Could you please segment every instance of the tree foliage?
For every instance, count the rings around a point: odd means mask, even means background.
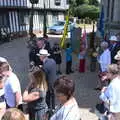
[[[89,0],[76,0],[76,5],[78,6],[82,4],[89,4]]]
[[[99,16],[99,4],[98,0],[71,0],[70,6],[71,12],[72,15],[80,18],[84,18],[89,17],[91,19],[97,19]]]

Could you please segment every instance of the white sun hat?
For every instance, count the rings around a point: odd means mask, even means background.
[[[120,60],[120,49],[115,56],[114,59],[116,60]]]
[[[8,63],[7,59],[3,58],[5,57],[0,57],[0,62],[7,62]]]
[[[117,37],[113,35],[114,36],[111,36],[109,40],[112,41],[118,41]]]
[[[49,51],[45,49],[41,49],[38,54],[35,55],[40,56],[49,56],[51,55],[47,52]]]

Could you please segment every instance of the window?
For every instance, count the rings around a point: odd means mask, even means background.
[[[69,0],[66,0],[66,4],[69,4]]]
[[[18,17],[19,15],[18,19],[19,17],[19,25],[25,25],[29,24],[29,15],[27,14],[24,13],[26,12],[19,12]]]
[[[5,13],[0,13],[0,27],[9,27],[9,17],[7,16],[9,16],[7,12],[3,12]]]
[[[60,6],[61,2],[61,0],[55,0],[55,4],[56,6]]]
[[[55,11],[52,16],[52,24],[56,24],[56,23],[58,20],[58,15]]]

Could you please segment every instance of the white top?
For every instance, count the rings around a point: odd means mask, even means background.
[[[80,120],[80,111],[76,101],[75,99],[75,102],[68,105],[64,105],[49,119],[52,120]]]
[[[7,104],[11,107],[15,107],[16,106],[16,102],[15,93],[18,92],[21,94],[21,89],[19,80],[16,75],[12,72],[11,72],[10,76],[6,79],[4,87],[5,92],[5,96]],[[21,103],[22,101],[22,96],[20,101]]]
[[[111,63],[111,54],[109,49],[106,49],[100,56],[99,60],[97,61],[100,63],[101,71],[103,72],[107,71],[108,65],[112,64]]]
[[[3,96],[4,94],[4,89],[0,89],[0,96]]]
[[[106,92],[101,93],[100,98],[102,100],[105,102],[111,101],[110,102],[110,112],[111,112],[115,113],[120,112],[120,78],[118,77],[116,77],[116,78],[112,80],[108,87],[105,91]]]
[[[2,108],[6,108],[6,106],[5,99],[1,97],[5,96],[4,95],[4,89],[0,89],[0,111]]]

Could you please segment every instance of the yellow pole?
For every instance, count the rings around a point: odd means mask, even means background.
[[[69,18],[69,11],[68,9],[68,13],[66,17],[66,21],[64,26],[64,30],[60,43],[60,47],[63,48],[64,46],[65,41],[68,34],[68,30]]]

